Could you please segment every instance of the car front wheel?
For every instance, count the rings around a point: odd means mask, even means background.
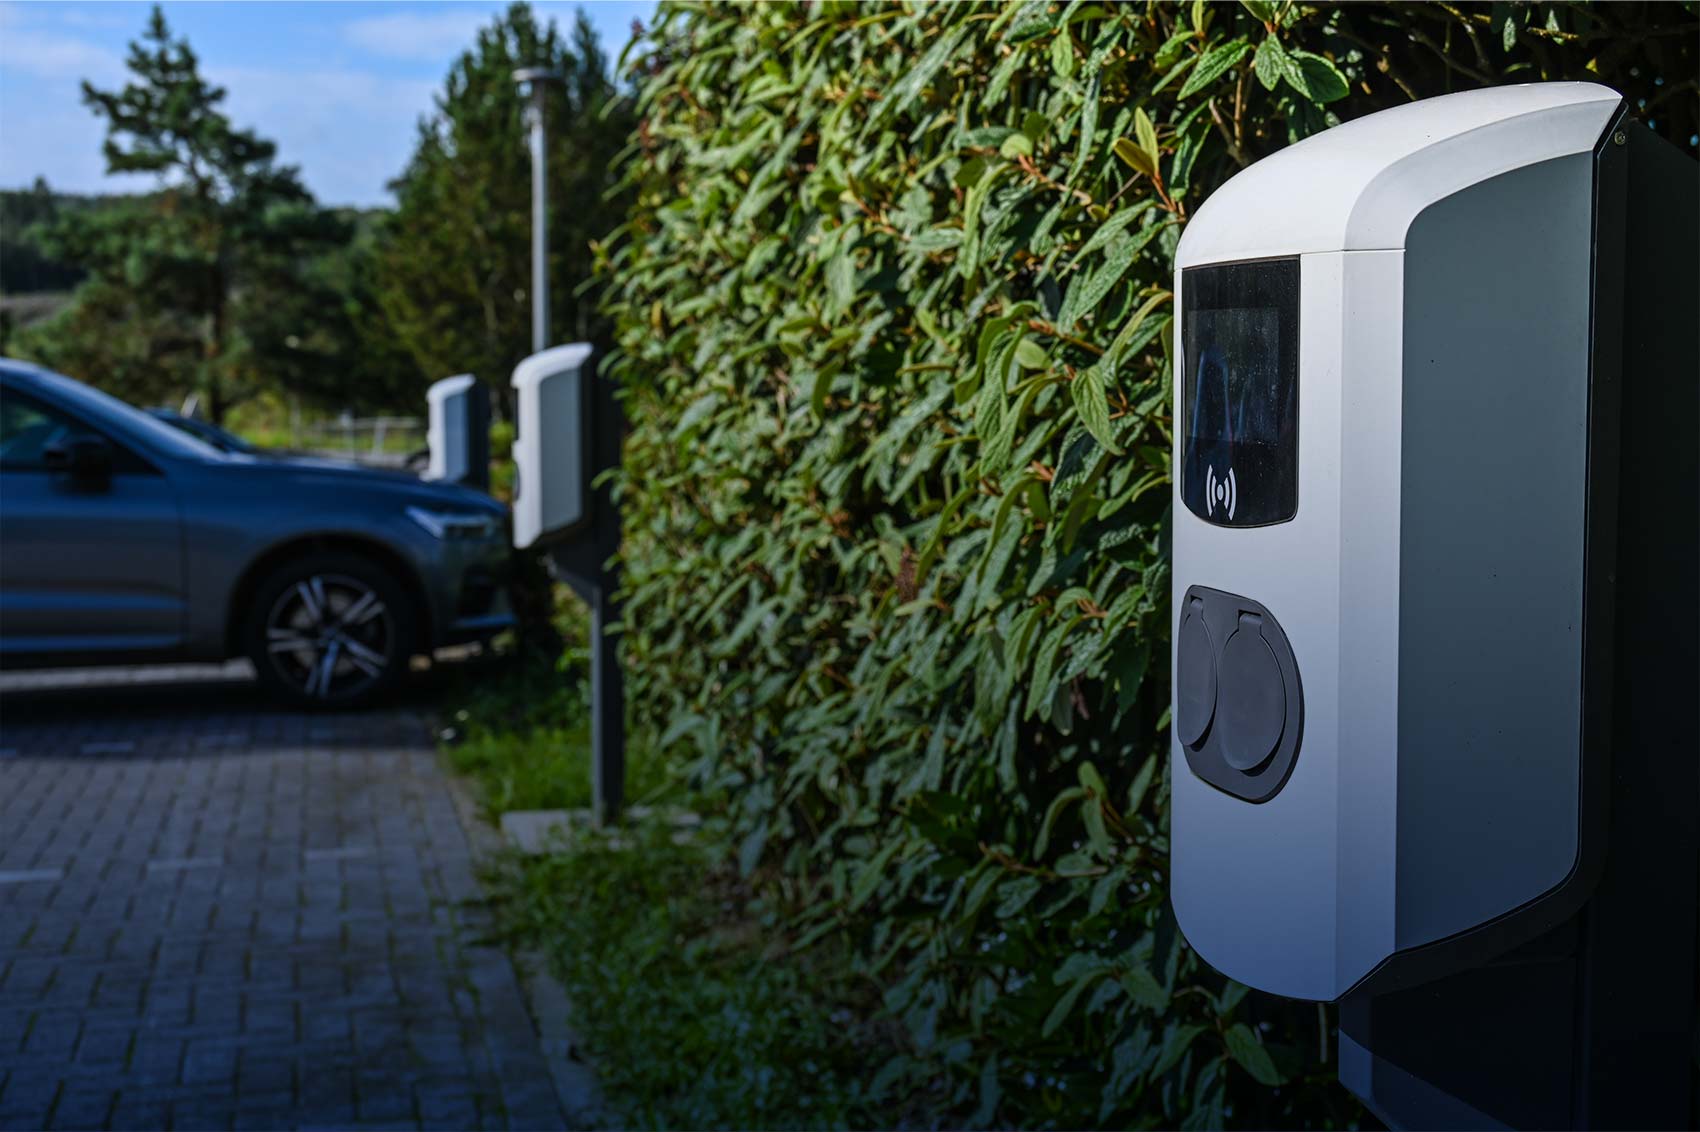
[[[369,560],[352,554],[320,552],[286,563],[262,580],[248,613],[245,637],[247,651],[261,680],[288,699],[312,707],[348,707],[368,702],[393,687],[406,671],[413,649],[411,607],[404,590],[388,572]]]

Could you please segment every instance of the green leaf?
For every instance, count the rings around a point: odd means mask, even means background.
[[[1114,442],[1114,430],[1111,422],[1104,378],[1097,365],[1079,373],[1071,384],[1071,396],[1081,421],[1099,444],[1113,452],[1120,453]]]
[[[1118,138],[1112,145],[1112,149],[1116,156],[1136,171],[1155,178],[1157,169],[1154,159],[1132,139]]]
[[[1146,758],[1136,775],[1130,788],[1125,812],[1130,815],[1138,812],[1148,790],[1155,769],[1159,760],[1158,756],[1151,756]]]
[[[1047,808],[1033,851],[1034,858],[1042,859],[1049,842],[1055,823],[1063,811],[1086,796],[1084,787],[1071,787],[1058,794]]]
[[[857,876],[848,901],[848,908],[853,911],[862,906],[879,887],[881,882],[886,879],[886,869],[892,859],[905,843],[897,837],[890,837],[879,851],[863,865]]]
[[[1224,1033],[1224,1041],[1230,1056],[1258,1083],[1267,1086],[1277,1086],[1285,1083],[1285,1079],[1276,1068],[1267,1051],[1248,1026],[1243,1023],[1236,1023]]]
[[[1183,29],[1177,31],[1168,38],[1153,56],[1152,65],[1156,70],[1165,70],[1174,65],[1180,58],[1185,47],[1194,37],[1190,30]]]
[[[1046,1017],[1041,1029],[1041,1037],[1050,1037],[1064,1022],[1072,1011],[1081,994],[1103,976],[1104,972],[1100,971],[1087,975],[1073,982],[1056,1002]]]
[[[1245,38],[1238,38],[1210,50],[1199,60],[1183,85],[1177,97],[1184,99],[1214,83],[1219,77],[1240,61],[1252,48]]]
[[[832,306],[835,311],[842,311],[849,306],[855,297],[856,266],[852,249],[844,248],[828,263],[826,270],[826,279]]]
[[[1342,99],[1351,91],[1347,80],[1332,61],[1323,56],[1303,51],[1292,51],[1288,56],[1293,65],[1284,72],[1287,80],[1309,99],[1318,104],[1324,104]]]
[[[832,384],[832,377],[831,372],[824,371],[815,373],[810,391],[810,403],[811,411],[815,417],[819,418],[825,415]]]
[[[960,42],[969,30],[968,25],[959,25],[935,39],[920,61],[907,71],[888,93],[888,97],[879,102],[872,118],[874,124],[881,123],[907,109],[909,105],[933,79],[934,75],[950,61]]]
[[[1207,1028],[1201,1025],[1189,1024],[1175,1027],[1166,1031],[1159,1055],[1149,1074],[1150,1078],[1154,1080],[1161,1077],[1179,1063],[1194,1039]]]
[[[1103,263],[1084,279],[1075,281],[1070,287],[1057,321],[1058,327],[1066,332],[1072,330],[1081,318],[1092,313],[1126,273],[1137,256],[1165,225],[1153,224],[1130,237],[1124,237],[1112,243]]]
[[[1274,35],[1269,35],[1258,45],[1254,59],[1254,74],[1266,90],[1273,90],[1281,81],[1289,65],[1285,51]]]
[[[998,919],[1008,919],[1019,913],[1039,891],[1041,884],[1037,877],[1021,876],[1000,886],[998,903],[995,914]]]
[[[1152,312],[1172,298],[1170,291],[1160,290],[1148,297],[1124,324],[1097,365],[1112,374],[1118,369],[1123,358],[1134,342],[1140,339],[1139,331]],[[1154,228],[1143,234],[1148,241],[1160,229]]]
[[[1088,904],[1088,917],[1096,917],[1108,906],[1110,899],[1119,886],[1126,883],[1127,874],[1125,869],[1116,869],[1104,875],[1094,884]]]
[[[1076,57],[1071,36],[1065,31],[1060,33],[1052,40],[1050,48],[1050,58],[1053,70],[1059,78],[1065,81],[1072,79],[1076,68]]]
[[[1074,159],[1068,172],[1068,182],[1072,184],[1078,179],[1087,161],[1091,157],[1101,99],[1101,74],[1094,73],[1088,83],[1081,111]]]
[[[1504,51],[1509,52],[1515,48],[1518,36],[1514,8],[1512,4],[1502,0],[1492,5],[1490,23],[1492,30],[1499,38]]]
[[[1154,124],[1141,106],[1135,110],[1135,129],[1139,146],[1149,157],[1150,167],[1153,172],[1157,169],[1161,154]]]
[[[1127,207],[1117,212],[1097,228],[1075,256],[1068,268],[1072,271],[1087,256],[1105,246],[1129,226],[1156,206],[1156,202],[1147,200]]]
[[[1099,859],[1108,859],[1113,856],[1114,847],[1107,829],[1102,802],[1099,798],[1087,798],[1081,805],[1083,823],[1088,835],[1088,842]]]
[[[1006,159],[1012,160],[1022,156],[1029,156],[1033,153],[1034,147],[1033,141],[1023,133],[1013,133],[1004,139],[999,148],[1000,156]]]
[[[1112,969],[1112,961],[1106,957],[1093,951],[1077,951],[1069,954],[1058,969],[1052,974],[1052,983],[1059,986],[1072,983],[1092,976],[1106,974]]]
[[[1017,346],[1014,359],[1021,368],[1031,370],[1044,370],[1050,365],[1049,358],[1044,349],[1036,342],[1029,338],[1023,337]]]
[[[1243,7],[1259,22],[1267,24],[1273,21],[1275,16],[1275,4],[1269,0],[1241,0]]]
[[[1170,996],[1142,962],[1135,961],[1127,967],[1120,977],[1120,981],[1127,989],[1131,997],[1140,1005],[1160,1015],[1167,1011],[1170,1003]]]
[[[738,857],[740,874],[746,877],[750,876],[758,865],[768,837],[769,830],[766,822],[761,822],[741,841]]]

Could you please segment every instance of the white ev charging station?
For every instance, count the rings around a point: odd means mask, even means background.
[[[425,478],[459,483],[487,491],[489,487],[489,443],[490,409],[488,388],[468,373],[438,380],[427,391],[428,414],[427,437],[429,460]]]
[[[579,532],[589,515],[588,492],[590,459],[585,443],[588,408],[586,370],[592,349],[584,343],[546,349],[521,361],[510,381],[516,392],[517,431],[512,450],[516,473],[514,504],[514,545],[521,550],[536,543],[557,543]]]
[[[511,378],[517,401],[517,433],[512,450],[516,467],[513,537],[515,548],[546,547],[552,572],[575,590],[591,611],[593,791],[597,821],[610,820],[622,806],[624,779],[624,696],[614,639],[605,631],[618,620],[617,573],[609,562],[619,549],[620,523],[609,486],[594,483],[601,472],[618,467],[625,424],[622,408],[609,382],[596,380],[592,345],[580,343],[545,349],[521,361]]]
[[[1696,746],[1700,380],[1696,162],[1632,119],[1617,92],[1589,83],[1546,83],[1452,94],[1370,115],[1309,138],[1244,169],[1200,207],[1179,242],[1173,579],[1172,898],[1180,928],[1206,962],[1251,987],[1295,998],[1342,1002],[1341,1080],[1394,1127],[1691,1126],[1700,818],[1700,754]]]

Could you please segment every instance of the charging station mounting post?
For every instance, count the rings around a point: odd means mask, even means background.
[[[595,381],[590,347],[581,345],[552,349],[549,320],[546,88],[562,83],[562,73],[541,66],[516,70],[512,77],[529,99],[526,112],[532,167],[532,304],[533,353],[515,372],[520,428],[516,444],[516,546],[530,545],[547,524],[560,534],[549,550],[552,575],[567,582],[590,609],[592,786],[594,819],[600,826],[618,817],[624,797],[624,694],[615,641],[607,629],[618,620],[617,570],[608,564],[619,548],[619,518],[608,486],[590,487],[597,474],[618,465],[624,424],[619,404],[605,383]],[[551,444],[574,449],[557,460],[570,503],[539,498],[550,486],[540,472],[546,461],[543,436],[552,435]],[[566,417],[544,422],[541,407],[558,399]],[[543,387],[561,379],[572,389],[544,397]],[[527,523],[520,513],[536,516],[536,524]],[[545,510],[562,513],[545,521]],[[534,498],[521,502],[528,489]],[[526,406],[537,410],[527,419]]]

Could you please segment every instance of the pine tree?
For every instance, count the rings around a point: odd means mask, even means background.
[[[592,241],[606,237],[623,218],[624,201],[607,199],[611,165],[627,140],[633,115],[607,75],[607,62],[586,19],[577,17],[570,47],[552,22],[540,23],[531,8],[521,1],[479,32],[476,44],[453,65],[435,112],[421,122],[416,150],[404,174],[393,184],[399,205],[385,232],[376,273],[380,300],[400,338],[425,372],[435,377],[471,371],[503,392],[512,366],[530,351],[530,165],[522,96],[511,76],[518,67],[547,66],[565,77],[548,95],[551,323],[556,341],[597,339],[603,334],[594,296],[583,289],[592,275]]]
[[[326,384],[338,368],[338,345],[348,337],[338,296],[309,269],[314,258],[347,242],[348,227],[339,217],[318,207],[294,167],[277,164],[275,143],[233,125],[220,109],[227,92],[202,78],[197,57],[186,41],[174,38],[157,6],[141,39],[131,44],[127,65],[133,77],[120,91],[104,91],[83,83],[83,100],[106,124],[105,157],[108,172],[154,174],[158,190],[99,210],[66,214],[45,232],[42,242],[54,256],[80,264],[89,274],[70,307],[32,338],[33,352],[48,363],[103,387],[140,399],[194,389],[216,422],[231,405],[264,387]]]

